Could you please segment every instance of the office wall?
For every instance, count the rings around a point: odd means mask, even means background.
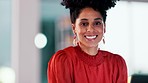
[[[136,73],[137,74],[148,74],[148,66],[143,64],[145,64],[148,63],[147,59],[148,57],[148,53],[147,48],[148,50],[148,43],[147,45],[148,40],[147,35],[148,35],[147,30],[148,32],[147,18],[148,20],[147,14],[148,16],[148,9],[147,11],[148,5],[148,3],[142,2],[119,2],[116,7],[109,11],[108,10],[108,15],[106,24],[107,24],[105,37],[106,41],[106,43],[103,48],[112,52],[120,54],[125,60],[126,60],[129,72],[129,75]]]
[[[11,51],[12,49],[11,56],[11,67],[14,69],[16,77],[16,82],[14,83],[41,83],[40,78],[40,60],[39,49],[35,47],[34,40],[35,36],[39,33],[40,21],[40,1],[38,0],[12,0],[12,22],[11,39],[12,37],[11,44]]]

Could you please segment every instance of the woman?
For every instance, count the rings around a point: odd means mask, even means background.
[[[50,60],[48,64],[48,73],[47,71],[48,77],[48,83],[127,83],[127,69],[126,64],[123,58],[119,55],[111,53],[107,51],[105,51],[98,49],[99,45],[99,43],[102,39],[104,41],[103,37],[105,32],[105,26],[106,16],[106,11],[112,7],[114,7],[116,3],[116,0],[63,0],[62,5],[66,6],[65,7],[70,9],[70,14],[72,25],[72,29],[75,35],[74,39],[76,46],[71,46],[57,52],[54,55]]]

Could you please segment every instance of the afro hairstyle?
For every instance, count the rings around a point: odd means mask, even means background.
[[[65,6],[65,8],[70,10],[70,14],[71,22],[74,23],[75,23],[75,22],[79,15],[81,10],[84,8],[89,7],[93,8],[95,10],[100,12],[103,18],[104,23],[106,20],[107,12],[108,8],[109,10],[110,8],[115,6],[117,1],[120,1],[118,0],[64,0],[60,3],[64,6]]]

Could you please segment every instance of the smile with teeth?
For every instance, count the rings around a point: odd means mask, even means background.
[[[96,35],[92,35],[94,36],[84,36],[88,39],[94,39],[98,36]]]

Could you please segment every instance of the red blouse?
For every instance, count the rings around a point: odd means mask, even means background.
[[[47,72],[48,78],[48,83],[127,83],[127,69],[126,64],[123,58],[120,56],[116,54],[112,54],[112,53],[106,51],[98,50],[98,54],[96,56],[92,56],[87,54],[83,51],[82,52],[81,48],[78,46],[74,47],[69,47],[63,50],[61,50],[54,54],[54,55],[51,59],[48,64],[48,68]]]

